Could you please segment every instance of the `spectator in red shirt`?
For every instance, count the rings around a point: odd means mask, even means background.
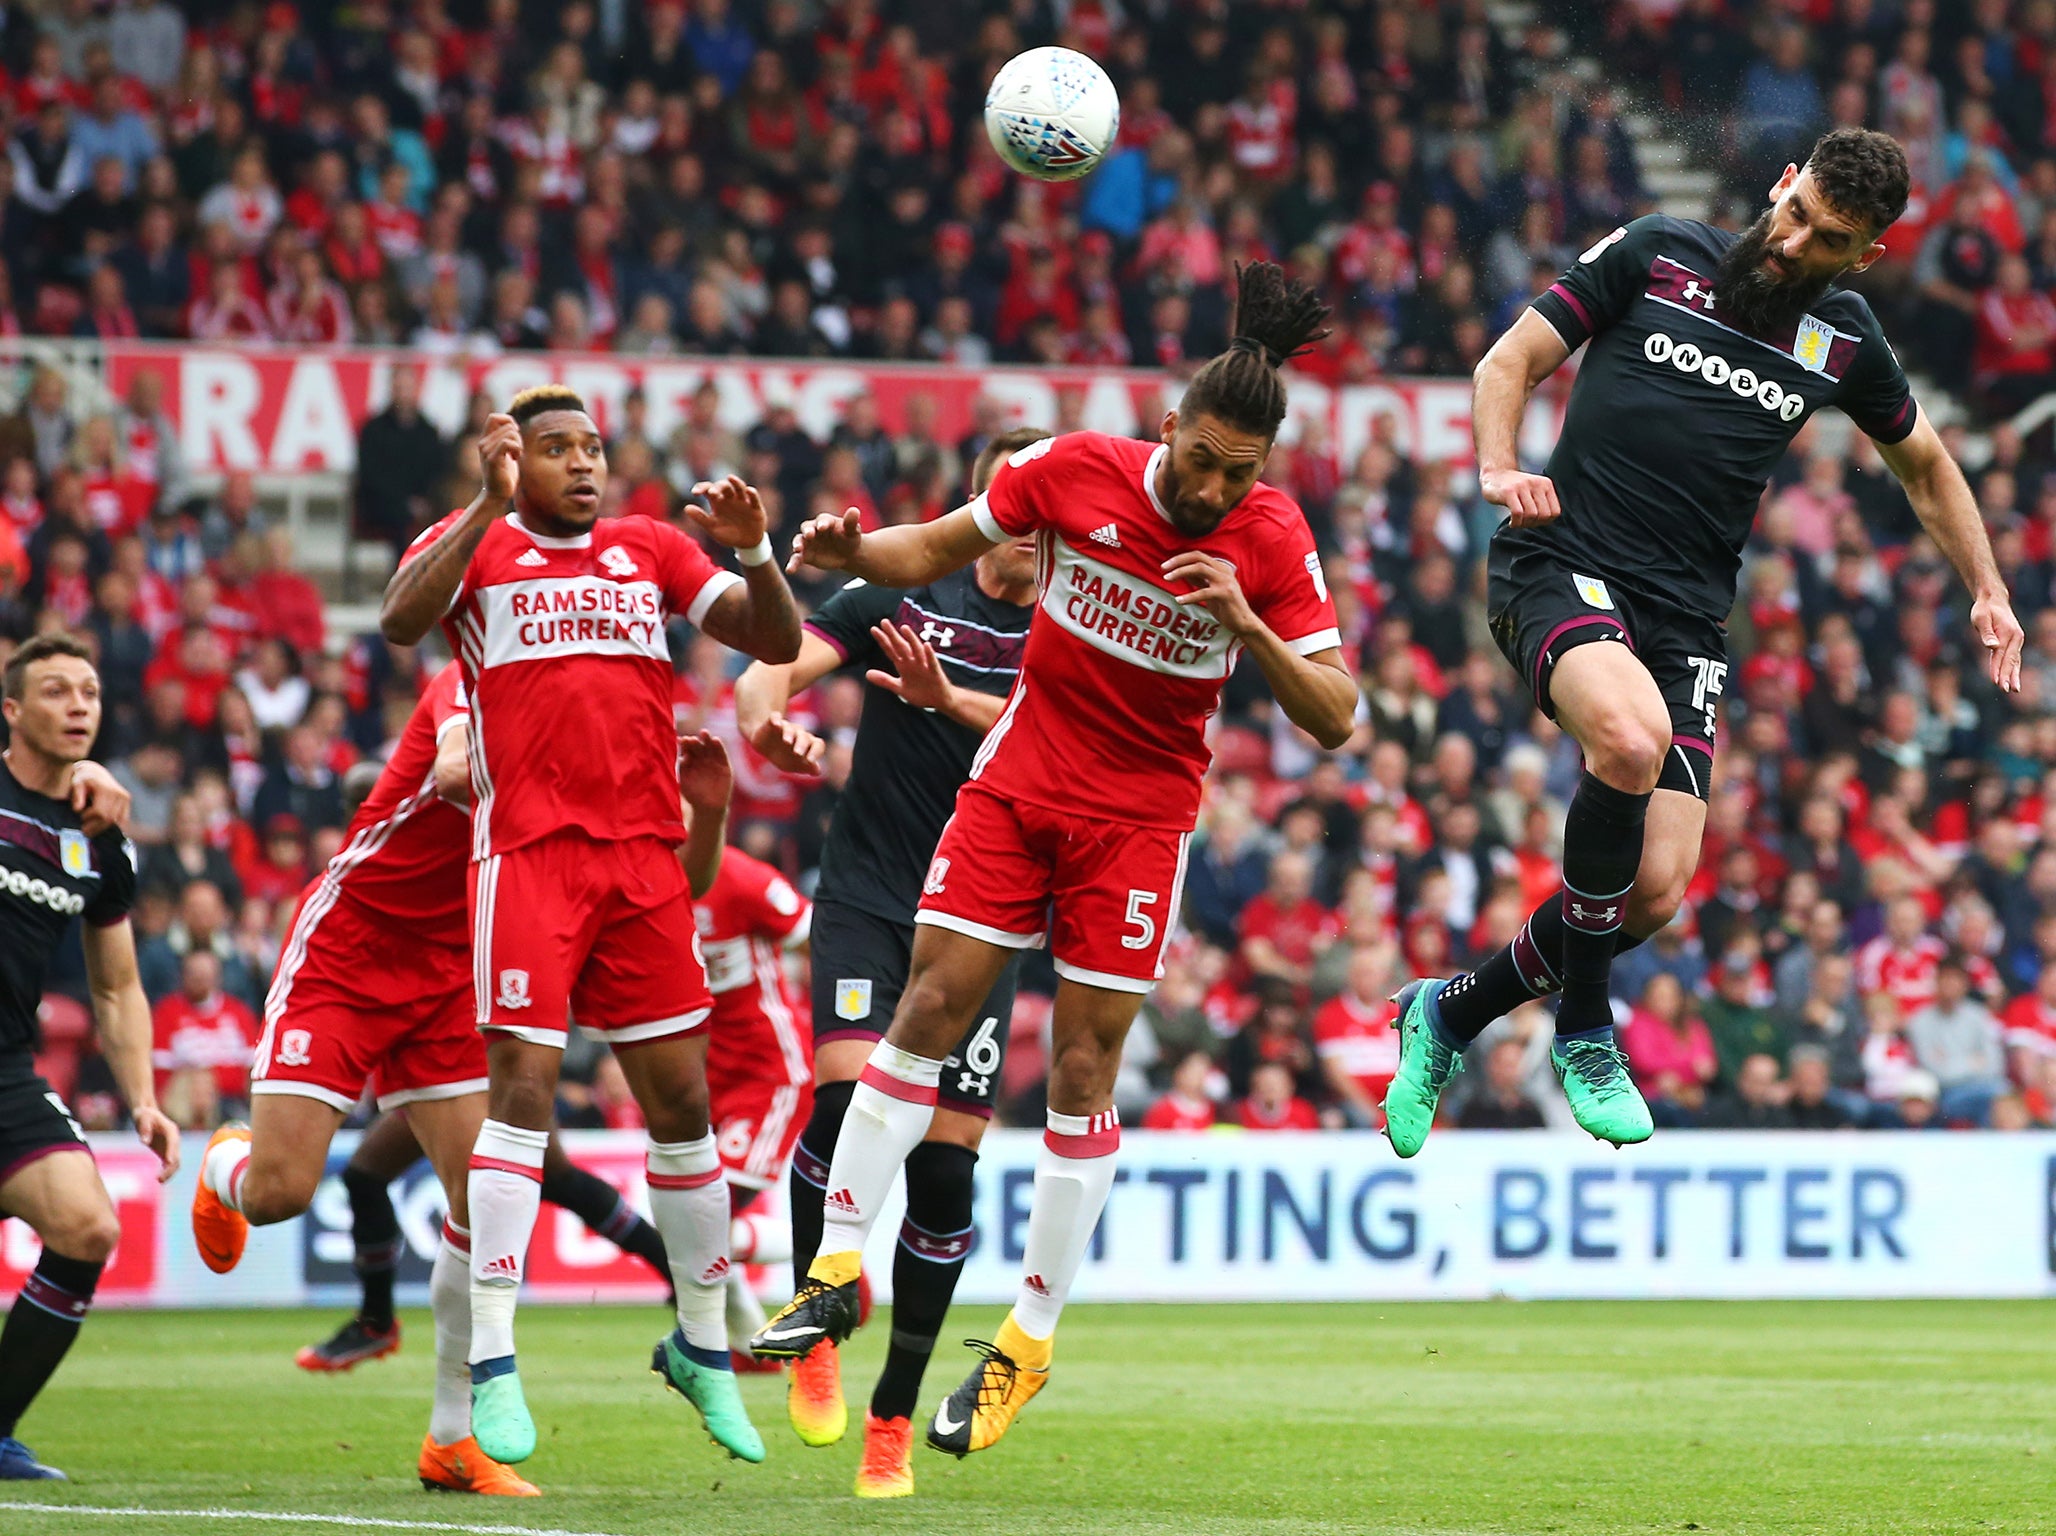
[[[1173,1073],[1168,1091],[1149,1108],[1142,1120],[1143,1129],[1162,1131],[1203,1131],[1212,1128],[1218,1121],[1217,1108],[1208,1094],[1208,1085],[1214,1071],[1212,1060],[1203,1051],[1193,1051],[1180,1061]]]
[[[265,821],[261,857],[240,872],[247,898],[275,902],[291,902],[310,877],[308,845],[305,829],[299,818],[289,812],[276,812]]]
[[[1399,1063],[1399,1040],[1395,1025],[1399,1011],[1389,998],[1395,954],[1389,944],[1358,947],[1351,956],[1346,989],[1321,1007],[1315,1014],[1312,1027],[1315,1050],[1327,1083],[1349,1124],[1358,1128],[1379,1129],[1383,1126],[1382,1100]]]
[[[1903,895],[1891,902],[1886,911],[1885,931],[1862,947],[1857,956],[1857,987],[1864,997],[1882,991],[1894,996],[1904,1017],[1934,1002],[1936,972],[1947,945],[1927,929],[1927,910],[1918,898]]]
[[[1253,977],[1281,980],[1304,993],[1317,959],[1335,939],[1340,926],[1333,912],[1316,902],[1311,895],[1314,870],[1308,855],[1289,849],[1273,857],[1265,890],[1245,907],[1238,925],[1239,956],[1244,967]]]
[[[1322,1129],[1320,1117],[1310,1103],[1293,1091],[1293,1074],[1283,1063],[1266,1061],[1252,1070],[1249,1095],[1235,1107],[1235,1120],[1243,1129],[1255,1131],[1309,1131]]]
[[[302,655],[321,655],[326,647],[325,606],[319,589],[312,580],[295,570],[290,532],[281,527],[269,531],[257,544],[257,568],[249,584],[248,597],[261,635],[284,640]]]
[[[2056,301],[2033,287],[2031,270],[2025,257],[2010,254],[2000,262],[1995,285],[1978,298],[1972,378],[1995,411],[2010,415],[2047,390],[2051,373],[2056,371]]]
[[[256,1017],[244,1002],[222,991],[220,961],[210,948],[194,947],[180,961],[180,989],[162,999],[153,1010],[153,1058],[159,1098],[168,1104],[186,1095],[196,1124],[211,1124],[215,1116],[200,1111],[244,1103],[248,1098],[250,1061],[259,1033]],[[186,1078],[185,1095],[173,1095],[171,1088],[174,1078]],[[191,1081],[191,1075],[212,1079],[204,1084]]]

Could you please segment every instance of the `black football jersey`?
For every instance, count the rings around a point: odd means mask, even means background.
[[[1503,524],[1495,536],[1514,551],[1547,550],[1581,571],[1723,623],[1734,603],[1740,559],[1765,486],[1796,433],[1816,410],[1833,405],[1879,443],[1896,443],[1912,432],[1918,416],[1906,377],[1863,297],[1834,288],[1778,335],[1746,332],[1721,313],[1711,290],[1720,258],[1739,236],[1702,223],[1653,214],[1632,222],[1589,248],[1533,306],[1572,349],[1589,341],[1547,471],[1557,490],[1563,515],[1551,524],[1519,531]]]

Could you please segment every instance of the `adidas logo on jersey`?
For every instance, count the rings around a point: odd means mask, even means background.
[[[849,1216],[857,1216],[859,1212],[857,1204],[850,1190],[846,1187],[826,1196],[824,1200],[824,1207]]]
[[[1807,402],[1797,390],[1789,391],[1775,379],[1760,376],[1747,366],[1735,366],[1725,357],[1705,351],[1694,343],[1678,340],[1662,332],[1651,332],[1642,347],[1646,360],[1656,364],[1668,363],[1682,373],[1700,375],[1708,384],[1727,388],[1743,399],[1753,398],[1760,407],[1779,416],[1786,422],[1794,421],[1805,411]]]
[[[539,549],[531,548],[515,559],[514,563],[520,566],[529,567],[540,567],[548,565],[548,560]]]
[[[1110,523],[1093,530],[1087,536],[1094,542],[1109,548],[1117,550],[1122,548],[1116,524]]]
[[[481,1269],[481,1278],[489,1280],[503,1280],[518,1283],[520,1279],[520,1268],[516,1259],[511,1253],[487,1262]]]

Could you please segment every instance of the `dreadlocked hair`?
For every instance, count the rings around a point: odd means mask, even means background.
[[[573,411],[584,412],[587,408],[581,396],[568,386],[560,384],[545,384],[524,389],[514,396],[508,407],[508,413],[516,424],[525,428],[535,417],[550,411]]]
[[[1311,287],[1289,276],[1276,263],[1260,261],[1236,268],[1238,294],[1233,334],[1228,349],[1204,365],[1188,384],[1178,408],[1181,417],[1205,414],[1239,430],[1269,437],[1275,435],[1287,412],[1286,390],[1278,371],[1286,361],[1310,349],[1311,344],[1330,334],[1325,322],[1330,311]]]

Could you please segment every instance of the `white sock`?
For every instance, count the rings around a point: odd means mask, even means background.
[[[429,1433],[435,1444],[449,1446],[470,1435],[471,1385],[468,1362],[472,1325],[469,1287],[470,1233],[446,1220],[430,1280],[430,1297],[435,1335],[436,1370]]]
[[[767,1321],[766,1311],[751,1288],[741,1266],[737,1264],[730,1270],[725,1293],[725,1317],[728,1335],[738,1348],[744,1347],[746,1343]]]
[[[201,1172],[202,1181],[230,1210],[241,1211],[241,1188],[243,1175],[252,1154],[252,1142],[243,1138],[224,1139],[206,1153]]]
[[[1110,1192],[1120,1139],[1117,1113],[1111,1109],[1091,1116],[1071,1116],[1048,1112],[1044,1147],[1037,1159],[1033,1202],[1023,1256],[1023,1279],[1012,1314],[1017,1325],[1032,1339],[1051,1337]]]
[[[677,1320],[686,1344],[717,1357],[723,1369],[729,1364],[726,1313],[727,1280],[732,1268],[728,1254],[729,1198],[712,1132],[693,1142],[647,1143],[646,1170],[652,1221],[664,1242],[677,1295]]]
[[[771,1264],[790,1260],[793,1253],[792,1231],[789,1219],[782,1214],[750,1211],[734,1218],[730,1230],[730,1255],[737,1264]]]
[[[542,1168],[549,1132],[522,1128],[489,1119],[482,1124],[470,1162],[466,1196],[473,1230],[470,1275],[471,1340],[468,1358],[473,1365],[514,1354],[513,1321],[525,1258],[539,1210]]]
[[[942,1061],[913,1055],[882,1040],[872,1053],[852,1095],[833,1156],[824,1201],[824,1227],[818,1253],[825,1255],[855,1251],[861,1252],[899,1169],[927,1132],[933,1116]]]

